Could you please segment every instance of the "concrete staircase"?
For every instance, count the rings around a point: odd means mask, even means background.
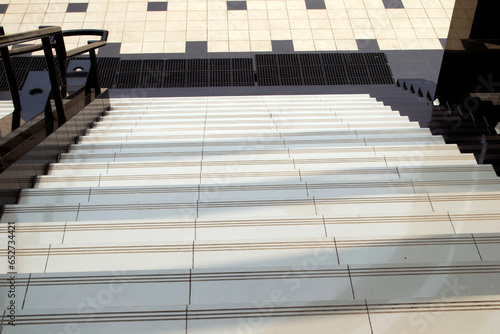
[[[11,333],[307,333],[500,333],[500,182],[490,165],[478,165],[472,154],[461,154],[459,150],[366,94],[350,95],[315,95],[113,99],[113,109],[52,166],[48,174],[37,178],[36,188],[23,190],[18,205],[6,205],[0,222],[5,235],[7,222],[16,222],[17,268],[16,327],[4,325],[2,334]],[[7,303],[7,281],[2,279],[1,303]],[[6,254],[6,238],[2,238],[2,254]]]

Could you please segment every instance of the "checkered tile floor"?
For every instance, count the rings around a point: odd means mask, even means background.
[[[214,54],[268,52],[323,51],[430,50],[442,50],[448,31],[455,0],[245,0],[170,0],[166,1],[128,0],[0,0],[0,22],[7,34],[36,29],[41,25],[58,25],[65,29],[92,28],[110,30],[109,47],[100,53],[108,55],[155,54],[187,54],[207,56]],[[86,44],[87,38],[75,38],[66,42],[69,48]]]

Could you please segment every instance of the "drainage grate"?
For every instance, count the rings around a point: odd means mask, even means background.
[[[312,54],[276,54],[256,55],[255,59],[257,72],[257,85],[262,86],[299,85],[324,85],[367,84],[377,83],[378,84],[393,84],[394,82],[385,54],[381,53],[316,53]]]
[[[379,84],[394,84],[392,73],[387,63],[387,56],[382,53],[344,53],[267,54],[257,54],[254,58],[188,59],[128,59],[122,60],[116,57],[104,57],[98,58],[98,65],[101,86],[105,88],[148,88],[248,86],[318,85]],[[44,57],[13,57],[12,61],[19,87],[23,85],[29,70],[44,70],[46,66]],[[0,90],[7,91],[8,87],[2,65],[0,71]],[[78,57],[72,59],[88,59],[88,57]]]

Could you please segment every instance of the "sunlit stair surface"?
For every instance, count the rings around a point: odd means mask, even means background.
[[[112,99],[112,109],[38,179],[33,189],[23,189],[18,204],[5,206],[1,222],[1,255],[7,256],[7,223],[16,223],[16,326],[8,326],[5,313],[2,334],[19,333],[169,333],[238,333],[280,334],[319,333],[393,334],[414,333],[500,333],[500,182],[490,165],[478,165],[472,154],[461,154],[457,148],[367,94],[349,95],[238,96]],[[1,280],[0,301],[7,306],[8,279]],[[7,260],[2,258],[3,277],[8,278]]]

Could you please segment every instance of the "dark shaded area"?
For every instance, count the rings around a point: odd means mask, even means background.
[[[293,53],[294,51],[293,41],[291,40],[273,40],[272,42],[271,40],[273,54],[274,53]]]
[[[306,5],[306,9],[326,9],[326,6],[324,0],[305,0]]]
[[[6,11],[9,5],[7,4],[0,4],[0,14],[2,14],[6,13]]]
[[[396,8],[404,8],[404,6],[401,0],[382,0],[385,8],[387,9]]]
[[[67,8],[66,12],[70,13],[71,12],[77,13],[78,12],[86,12],[88,7],[88,3],[69,3]]]
[[[227,1],[227,10],[247,10],[247,6],[246,1]]]
[[[148,2],[147,11],[167,11],[168,5],[168,3],[166,2]]]

